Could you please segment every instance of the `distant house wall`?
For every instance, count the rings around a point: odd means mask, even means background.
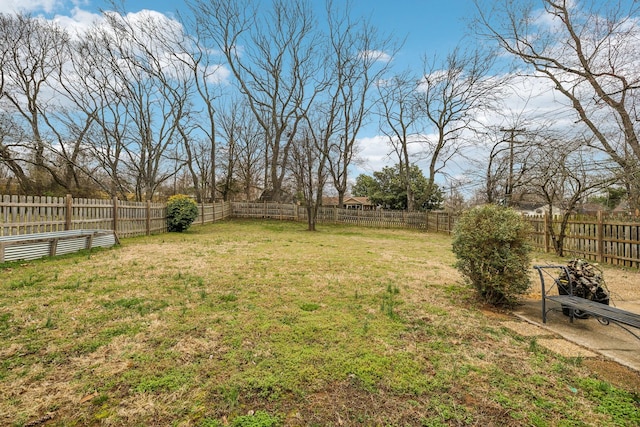
[[[322,207],[331,207],[344,209],[359,210],[375,210],[376,206],[371,203],[367,197],[353,197],[349,196],[344,198],[342,206],[338,206],[339,202],[338,197],[324,197],[322,201]]]
[[[344,200],[343,207],[345,209],[371,210],[375,210],[375,206],[369,201],[368,197],[349,197]]]

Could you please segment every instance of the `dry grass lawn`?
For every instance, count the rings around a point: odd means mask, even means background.
[[[604,381],[579,358],[563,358],[500,325],[502,321],[515,321],[507,312],[492,311],[478,303],[455,269],[449,236],[402,230],[365,229],[345,226],[321,226],[317,233],[305,232],[303,223],[230,221],[192,228],[189,232],[123,240],[122,246],[98,252],[3,266],[0,271],[0,424],[18,426],[119,426],[123,425],[232,426],[364,425],[409,426],[480,425],[484,426],[633,425],[640,423],[640,398],[634,384]],[[606,269],[620,296],[634,298],[638,272]]]

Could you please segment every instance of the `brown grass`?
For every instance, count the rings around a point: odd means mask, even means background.
[[[448,236],[401,230],[371,230],[343,226],[322,227],[318,233],[305,232],[302,224],[234,221],[193,228],[187,233],[127,239],[116,249],[4,267],[0,294],[0,397],[0,425],[232,425],[238,416],[263,410],[285,425],[555,425],[565,419],[577,424],[618,425],[618,414],[600,412],[592,394],[585,388],[578,394],[567,393],[567,386],[578,387],[602,366],[556,356],[500,326],[500,320],[515,320],[506,312],[497,312],[478,303],[455,269]],[[607,269],[607,276],[619,294],[631,298],[637,272]],[[612,393],[627,397],[639,383],[616,382]]]

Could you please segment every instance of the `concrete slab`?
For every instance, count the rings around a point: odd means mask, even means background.
[[[527,300],[514,311],[515,315],[528,323],[558,335],[565,340],[578,346],[606,357],[634,370],[640,372],[640,340],[616,325],[603,325],[594,318],[586,319],[576,319],[571,324],[569,317],[565,316],[559,311],[552,311],[547,314],[547,324],[542,324],[541,300]],[[623,303],[617,303],[616,306],[635,312],[640,312],[640,301],[627,301]]]

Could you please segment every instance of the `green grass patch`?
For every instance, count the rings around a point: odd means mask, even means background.
[[[613,387],[607,382],[590,378],[584,378],[578,382],[578,386],[589,398],[594,400],[597,404],[594,411],[610,416],[614,421],[615,425],[624,426],[636,426],[640,425],[640,395],[638,391],[632,392],[627,392]]]
[[[316,303],[304,303],[300,305],[301,310],[309,312],[315,311],[319,309],[320,307],[320,305]]]
[[[44,414],[54,414],[53,425],[180,425],[213,426],[355,425],[421,426],[482,425],[590,425],[609,426],[637,424],[640,411],[637,393],[594,378],[584,363],[559,357],[541,348],[534,339],[521,339],[484,315],[454,268],[450,236],[402,230],[320,225],[317,233],[306,232],[303,223],[271,221],[226,221],[204,226],[194,226],[185,232],[124,239],[120,248],[17,264],[3,268],[0,300],[0,411],[9,425],[37,424]]]
[[[154,375],[150,377],[142,378],[139,381],[134,387],[135,392],[140,393],[174,392],[189,384],[192,380],[192,375],[188,373],[183,372],[178,369],[173,369],[158,375]]]

